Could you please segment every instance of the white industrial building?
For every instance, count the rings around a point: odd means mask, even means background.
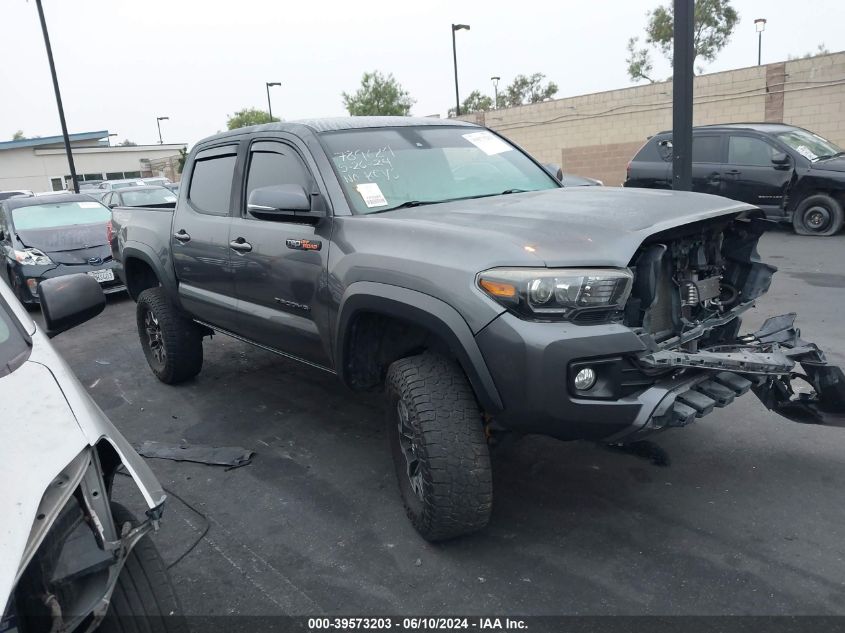
[[[76,170],[79,181],[104,180],[141,177],[164,176],[178,181],[178,161],[181,150],[185,149],[185,144],[169,144],[126,146],[110,146],[108,130],[73,134],[69,136]],[[53,136],[0,142],[0,190],[12,190],[53,191],[70,188],[70,173],[62,136]]]

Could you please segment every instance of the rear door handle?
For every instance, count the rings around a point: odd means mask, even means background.
[[[230,248],[238,252],[244,253],[252,251],[252,245],[246,241],[243,237],[240,237],[235,240],[229,242]]]
[[[733,169],[735,170],[731,170],[725,171],[726,175],[733,176],[737,176],[741,175],[742,172],[739,170]]]
[[[172,236],[178,241],[184,243],[191,241],[191,237],[183,228],[176,233]]]

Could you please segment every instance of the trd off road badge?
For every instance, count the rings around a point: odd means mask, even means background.
[[[320,251],[323,243],[320,241],[304,239],[286,239],[286,246],[291,249],[297,250],[314,251]]]

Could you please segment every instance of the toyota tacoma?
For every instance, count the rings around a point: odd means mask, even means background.
[[[217,134],[198,143],[188,156],[176,208],[114,208],[112,245],[120,276],[137,302],[137,323],[142,347],[154,375],[169,385],[190,379],[202,369],[203,338],[217,331],[336,374],[353,391],[384,390],[388,431],[402,499],[414,527],[428,540],[442,540],[477,530],[488,524],[493,500],[489,444],[509,434],[537,434],[623,445],[664,429],[686,426],[751,389],[771,411],[801,422],[843,426],[844,376],[815,345],[800,339],[792,314],[773,317],[756,332],[740,334],[741,315],[767,290],[776,269],[760,260],[755,246],[769,224],[757,207],[716,196],[679,192],[598,187],[563,187],[550,170],[497,133],[469,123],[433,119],[358,117],[269,124]]]

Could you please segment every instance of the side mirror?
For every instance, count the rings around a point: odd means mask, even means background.
[[[311,201],[303,186],[295,184],[285,184],[256,188],[251,192],[247,201],[247,211],[254,216],[265,219],[298,217],[308,215],[311,211]]]
[[[772,156],[771,162],[778,168],[784,169],[789,167],[791,163],[791,159],[787,153],[781,152],[775,152]]]
[[[541,166],[543,166],[545,170],[559,181],[563,180],[563,174],[561,166],[557,164],[551,163],[545,163]]]
[[[87,321],[100,314],[105,307],[106,299],[98,281],[87,274],[79,273],[44,280],[38,284],[39,298],[48,336],[52,337]]]

